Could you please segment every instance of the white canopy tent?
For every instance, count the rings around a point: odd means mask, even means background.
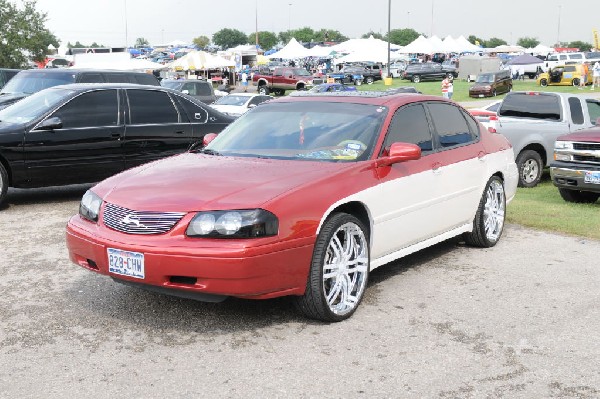
[[[303,46],[294,38],[292,38],[287,45],[280,50],[274,53],[266,56],[271,59],[275,58],[290,59],[302,58],[310,56],[310,51]]]
[[[420,35],[417,39],[402,48],[397,52],[406,53],[417,53],[430,54],[435,52],[431,43],[424,36]]]
[[[166,68],[185,71],[192,70],[196,70],[215,69],[231,67],[235,67],[235,61],[227,59],[226,58],[201,51],[193,51],[167,65]]]
[[[475,52],[482,51],[482,48],[468,41],[465,37],[461,35],[456,39],[455,40],[456,43],[460,49],[461,52]]]
[[[333,51],[350,53],[363,51],[371,49],[384,49],[387,51],[388,46],[388,42],[370,36],[369,38],[365,39],[350,39],[346,41],[330,47]],[[402,47],[391,43],[390,48],[392,50],[397,50]]]
[[[536,54],[543,55],[547,55],[547,54],[555,52],[555,49],[541,44],[538,44],[538,45],[532,48],[528,48],[526,52]]]
[[[93,69],[110,69],[117,70],[140,71],[146,71],[163,69],[164,65],[152,62],[148,60],[131,58],[130,54],[127,52],[123,52],[119,53],[86,53],[76,54],[74,57],[74,67],[78,68]]]
[[[322,46],[317,45],[310,49],[309,50],[310,56],[317,57],[325,57],[331,54],[331,52],[335,51],[332,47],[328,47]]]

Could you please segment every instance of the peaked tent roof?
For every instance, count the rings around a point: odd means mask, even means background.
[[[525,65],[538,64],[543,64],[542,60],[538,58],[528,54],[524,54],[513,58],[506,63],[506,65]]]
[[[420,35],[417,39],[402,48],[397,52],[406,53],[420,53],[429,54],[433,53],[433,47],[431,44],[424,36]]]
[[[302,58],[310,56],[310,51],[303,46],[293,37],[282,49],[272,54],[268,55],[268,58],[278,58],[287,59]]]

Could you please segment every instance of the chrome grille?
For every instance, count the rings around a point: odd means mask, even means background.
[[[573,145],[573,149],[578,150],[600,150],[600,143],[596,143],[578,142],[574,142]]]
[[[160,234],[169,231],[186,213],[172,212],[142,211],[137,211],[118,206],[110,203],[106,203],[103,215],[104,224],[112,229],[129,234]]]

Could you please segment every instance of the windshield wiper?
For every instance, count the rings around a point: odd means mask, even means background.
[[[200,151],[200,152],[205,154],[217,156],[221,156],[222,154],[214,150],[205,148]]]

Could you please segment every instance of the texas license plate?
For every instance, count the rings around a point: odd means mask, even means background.
[[[589,171],[585,173],[584,180],[585,183],[600,184],[600,172],[589,172]]]
[[[143,253],[127,251],[111,248],[107,248],[109,272],[120,275],[142,279],[145,279],[144,264],[144,255]]]

